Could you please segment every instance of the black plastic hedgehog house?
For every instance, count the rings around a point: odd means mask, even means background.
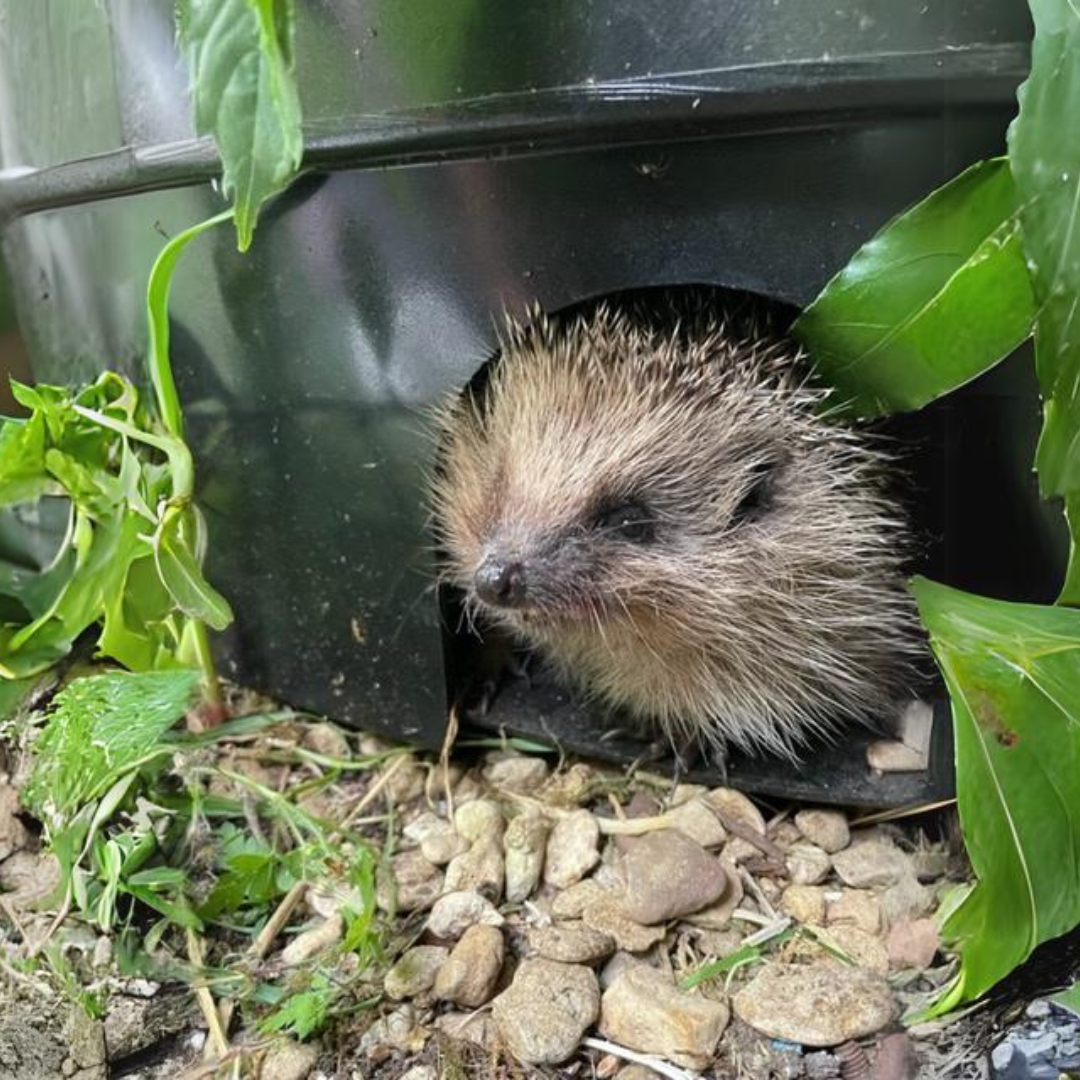
[[[432,745],[441,743],[448,707],[466,678],[453,625],[441,621],[425,523],[425,477],[431,453],[419,417],[428,402],[469,378],[492,353],[497,315],[537,300],[550,312],[619,290],[703,283],[800,306],[891,216],[1000,144],[1027,61],[1030,27],[1024,6],[1002,0],[849,3],[686,0],[657,9],[646,2],[469,4],[299,2],[298,67],[305,118],[307,176],[268,210],[251,253],[239,255],[227,230],[206,236],[187,253],[173,292],[174,352],[213,538],[209,575],[233,601],[238,623],[220,645],[227,673],[301,706]],[[0,222],[22,330],[38,379],[69,382],[92,374],[104,357],[137,374],[146,336],[140,290],[163,238],[218,210],[213,149],[191,133],[183,67],[175,52],[171,0],[53,2],[43,14],[16,0],[0,0]],[[1028,468],[1038,402],[1022,368],[1008,365],[910,423],[929,545],[924,569],[955,584],[995,595],[1034,599],[1050,595],[1054,575],[1010,558],[1020,544],[1053,549]],[[830,751],[797,780],[765,763],[732,765],[732,779],[764,790],[886,805],[934,793],[945,774],[869,778],[860,757]],[[520,685],[498,699],[484,722],[544,732],[590,751],[633,755],[636,747],[602,742],[596,720],[567,698]],[[992,523],[994,548],[979,542]]]

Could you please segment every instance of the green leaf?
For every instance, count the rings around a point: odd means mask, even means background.
[[[323,972],[317,972],[312,976],[310,989],[292,994],[272,1013],[262,1020],[259,1026],[264,1033],[287,1032],[302,1041],[321,1028],[327,1020],[330,1008],[337,994],[336,986]]]
[[[36,761],[25,791],[26,803],[39,818],[60,828],[86,805],[122,782],[124,776],[160,746],[163,734],[186,712],[196,692],[199,672],[182,670],[136,674],[117,671],[76,679],[57,695],[50,710],[47,726],[35,745]],[[95,817],[91,832],[100,824]]]
[[[172,899],[163,896],[146,886],[128,883],[122,886],[123,890],[164,916],[173,923],[183,928],[201,931],[204,924],[182,895]]]
[[[1006,356],[1029,335],[1035,305],[1021,249],[1017,198],[1007,161],[996,159],[978,163],[895,219],[863,246],[795,323],[794,333],[809,350],[819,378],[835,389],[843,409],[849,414],[868,417],[915,409],[973,379]]]
[[[1028,956],[1036,946],[1075,927],[1080,918],[1080,612],[1058,607],[1009,603],[970,595],[918,578],[911,586],[950,694],[955,729],[957,796],[965,844],[978,882],[945,921],[943,936],[960,948],[961,966],[958,976],[933,1011],[941,1013],[981,995]]]
[[[233,621],[233,614],[228,602],[205,579],[195,554],[191,523],[183,513],[177,512],[165,517],[155,538],[154,553],[160,579],[180,609],[191,618],[204,622],[215,630],[223,630]]]
[[[295,18],[292,0],[180,0],[179,38],[191,68],[197,132],[214,136],[222,159],[224,192],[234,201],[238,246],[242,252],[248,249],[262,203],[289,183],[299,167],[303,150],[300,103],[294,77],[293,43]]]
[[[47,492],[53,482],[44,465],[46,421],[42,414],[36,413],[26,420],[4,418],[0,430],[0,507],[36,499]]]
[[[1030,76],[1017,93],[1021,109],[1008,134],[1009,160],[1022,203],[1023,240],[1039,309],[1035,332],[1036,364],[1044,405],[1043,427],[1035,459],[1043,496],[1075,496],[1080,492],[1080,328],[1076,299],[1080,291],[1080,138],[1075,137],[1076,119],[1080,114],[1080,10],[1068,0],[1030,0],[1035,27]],[[1080,603],[1080,579],[1072,566],[1063,599]],[[1074,564],[1077,540],[1076,517],[1070,514]]]

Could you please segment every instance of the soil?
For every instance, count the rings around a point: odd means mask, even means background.
[[[929,1000],[954,969],[924,927],[945,890],[967,872],[947,828],[927,835],[927,818],[865,824],[854,818],[805,816],[794,806],[753,807],[740,795],[569,761],[552,764],[506,747],[441,764],[323,724],[304,727],[294,721],[216,753],[287,792],[319,771],[318,755],[390,754],[378,769],[348,772],[317,794],[319,815],[336,822],[363,804],[371,817],[363,832],[375,847],[395,852],[379,884],[389,926],[387,965],[413,945],[433,943],[451,956],[468,934],[432,930],[432,906],[448,891],[486,896],[500,931],[473,935],[479,951],[464,969],[469,979],[490,959],[482,950],[498,944],[491,984],[463,988],[441,969],[432,984],[351,1004],[306,1043],[264,1036],[242,1023],[231,1029],[226,1057],[208,1055],[206,1015],[185,983],[119,977],[107,940],[71,917],[54,934],[53,943],[71,962],[66,983],[43,969],[27,972],[16,962],[52,919],[39,908],[51,868],[32,823],[17,809],[0,833],[19,837],[0,862],[0,926],[0,1073],[5,1080],[194,1078],[233,1075],[389,1080],[542,1075],[646,1080],[630,1048],[586,1043],[558,1064],[519,1061],[510,1050],[510,1021],[492,1019],[491,1002],[509,988],[522,961],[542,950],[571,948],[614,933],[605,958],[557,960],[595,972],[605,1005],[582,1037],[612,1039],[607,988],[620,978],[618,964],[645,964],[670,982],[676,1028],[680,1022],[677,981],[783,923],[751,963],[719,974],[685,996],[688,1017],[700,1006],[724,1013],[718,1042],[703,1041],[699,1060],[657,1040],[638,1049],[652,1070],[757,1080],[794,1079],[1026,1077],[1016,1050],[990,1057],[993,1046],[1015,1028],[1023,1061],[1070,1061],[1077,1021],[1059,1009],[1024,1018],[1023,1007],[1040,989],[1026,983],[1008,1007],[907,1033],[897,1018]],[[801,971],[818,967],[839,984],[854,969],[886,989],[896,1008],[837,1045],[810,1045],[810,1032],[786,1036],[749,1026],[740,1005],[756,976],[769,964]],[[333,911],[313,889],[260,959],[263,971],[281,971],[286,948],[312,947],[310,966],[334,944]],[[526,811],[545,823],[547,870],[522,899],[506,900],[513,871],[502,831]],[[667,844],[647,845],[678,824],[679,844],[693,845],[705,870],[698,880],[650,882],[647,869]],[[589,936],[590,904],[616,902],[619,930],[607,921]],[[206,948],[219,967],[236,961],[236,941],[207,937]],[[1,784],[19,785],[18,757],[9,746]],[[583,913],[564,914],[574,890],[592,882]],[[674,912],[655,907],[686,886]],[[288,747],[300,744],[310,753],[285,763]],[[557,831],[569,847],[555,855],[551,838]],[[729,877],[715,877],[717,859]]]

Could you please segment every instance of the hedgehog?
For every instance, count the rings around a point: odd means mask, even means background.
[[[904,584],[905,522],[887,493],[893,459],[883,440],[836,421],[827,392],[809,381],[804,355],[754,304],[748,311],[693,296],[661,303],[606,302],[558,319],[532,309],[522,323],[508,318],[496,357],[469,386],[443,403],[437,416],[438,464],[431,494],[442,582],[458,590],[472,626],[503,628],[554,666],[557,677],[606,707],[612,717],[658,727],[677,749],[697,743],[722,760],[731,749],[797,758],[808,744],[854,721],[881,727],[898,714],[918,651],[913,606]]]

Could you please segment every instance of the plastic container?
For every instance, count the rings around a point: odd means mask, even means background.
[[[623,288],[705,282],[804,304],[885,220],[975,160],[1001,151],[1032,33],[1023,5],[1010,1],[679,0],[659,8],[646,0],[448,4],[311,0],[299,3],[298,54],[309,174],[267,211],[247,257],[221,229],[189,248],[174,285],[174,352],[212,531],[209,573],[235,604],[237,625],[220,643],[227,673],[301,706],[437,746],[449,701],[463,677],[439,619],[425,525],[424,478],[430,457],[422,410],[444,391],[463,382],[492,354],[493,316],[536,299],[552,310]],[[105,361],[138,373],[145,335],[141,288],[162,240],[217,209],[212,147],[191,135],[185,73],[172,44],[171,0],[68,0],[41,6],[0,0],[0,225],[23,333],[38,379],[71,381],[91,376]],[[1051,596],[1059,567],[1054,517],[1039,507],[1029,469],[1039,405],[1024,366],[1016,363],[913,421],[913,459],[931,540],[926,569],[964,587],[1030,599]],[[869,801],[895,802],[931,789],[915,783]],[[526,702],[514,710],[543,726],[548,714]]]

